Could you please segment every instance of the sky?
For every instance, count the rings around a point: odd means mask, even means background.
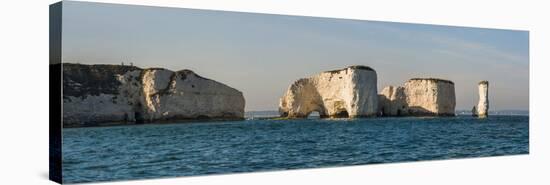
[[[324,71],[344,68],[351,65],[366,65],[376,70],[378,79],[378,93],[387,85],[401,86],[409,79],[419,77],[431,77],[452,80],[455,84],[457,110],[470,110],[478,101],[478,81],[489,80],[489,98],[491,110],[529,110],[529,31],[428,25],[343,19],[324,18],[203,10],[64,1],[63,13],[62,58],[63,62],[87,64],[112,64],[131,63],[142,68],[159,67],[175,70],[190,69],[200,75],[228,85],[243,92],[246,102],[245,111],[277,110],[279,99],[294,81],[317,74]]]

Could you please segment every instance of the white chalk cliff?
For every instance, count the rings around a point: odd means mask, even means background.
[[[240,91],[218,82],[200,76],[189,70],[184,70],[176,72],[161,68],[142,69],[130,66],[110,65],[95,65],[63,64],[63,125],[70,127],[101,125],[107,125],[113,123],[135,123],[180,120],[211,119],[243,119],[245,102],[243,95]]]
[[[281,117],[298,118],[303,118],[315,111],[319,113],[320,117],[354,117],[375,116],[378,110],[377,79],[376,71],[369,67],[363,66],[351,66],[344,69],[324,72],[309,78],[300,79],[293,83],[281,99],[279,105],[279,112]]]
[[[395,87],[391,86],[384,88],[379,96],[379,115],[384,116],[455,116],[455,111],[456,101],[454,83],[448,80],[429,78],[413,78],[405,83],[404,87]]]
[[[478,83],[479,100],[476,108],[475,105],[472,111],[472,112],[474,116],[483,117],[487,117],[488,115],[489,105],[488,92],[488,88],[489,84],[488,81],[482,81]]]

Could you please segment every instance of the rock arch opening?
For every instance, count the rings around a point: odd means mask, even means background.
[[[345,101],[341,99],[336,99],[338,100],[333,100],[327,103],[328,106],[330,107],[331,111],[330,117],[333,118],[349,118],[349,114],[346,108],[346,103]]]
[[[309,113],[308,113],[306,117],[308,119],[318,119],[322,118],[322,117],[319,111],[313,111]]]
[[[343,109],[338,111],[332,116],[330,117],[337,118],[349,118],[349,112],[348,114],[347,110]]]
[[[321,118],[346,117],[344,118],[357,117],[376,116],[378,109],[377,75],[375,70],[366,66],[351,66],[343,69],[323,72],[312,77],[299,79],[292,84],[285,93],[279,102],[279,112],[282,117],[299,118],[309,117],[310,111],[319,110]]]

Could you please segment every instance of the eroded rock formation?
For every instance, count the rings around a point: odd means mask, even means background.
[[[369,67],[365,66],[351,66],[344,69],[324,72],[309,78],[300,79],[293,83],[282,98],[280,99],[279,110],[281,117],[298,118],[302,118],[306,117],[312,112],[317,111],[321,117],[352,117],[375,116],[378,108],[377,85],[377,76],[376,71]]]
[[[489,106],[488,91],[488,87],[489,85],[488,81],[482,81],[478,83],[479,99],[477,107],[474,106],[472,112],[474,116],[483,117],[487,117],[488,115]]]
[[[196,119],[243,119],[245,102],[241,92],[224,84],[202,77],[189,70],[184,70],[176,72],[159,68],[141,69],[136,67],[115,65],[91,65],[69,64],[64,63],[63,68],[63,125],[70,127],[100,125],[106,125],[112,123],[133,123]]]
[[[379,95],[379,101],[378,99],[379,105],[379,114],[382,116],[399,116],[407,114],[405,113],[407,104],[406,100],[405,89],[401,87],[388,86],[383,89]]]
[[[453,81],[431,78],[413,78],[405,83],[404,87],[395,87],[391,86],[384,88],[379,97],[379,114],[382,116],[455,116],[455,111],[456,101],[454,85]]]

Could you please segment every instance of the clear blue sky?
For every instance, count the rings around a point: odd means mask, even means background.
[[[378,72],[378,91],[388,85],[401,85],[412,77],[433,77],[454,80],[457,97],[457,109],[469,109],[477,103],[477,82],[486,79],[490,82],[490,104],[492,110],[516,109],[529,110],[529,33],[524,31],[472,28],[335,19],[199,10],[64,1],[63,16],[63,61],[87,64],[116,64],[132,62],[139,67],[161,67],[173,70],[190,69],[201,75],[229,85],[243,92],[246,100],[246,110],[276,110],[279,99],[291,84],[297,79],[310,76],[323,71],[337,69],[352,65],[368,65]]]

